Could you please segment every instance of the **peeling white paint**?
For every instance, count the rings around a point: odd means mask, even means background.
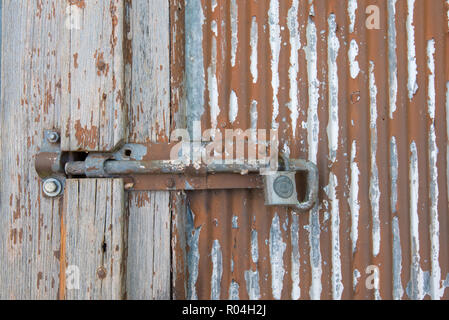
[[[351,159],[350,163],[351,175],[350,187],[349,204],[351,215],[351,232],[352,252],[355,253],[357,247],[358,235],[359,220],[360,208],[360,204],[358,199],[359,195],[359,181],[360,171],[358,165],[356,161],[357,151],[357,145],[355,139],[352,144],[351,151]]]
[[[275,213],[270,230],[270,237],[269,244],[270,254],[271,272],[271,276],[272,292],[274,299],[280,300],[281,298],[283,286],[283,280],[285,272],[283,256],[286,249],[286,243],[283,242],[279,216]]]
[[[401,300],[404,294],[401,275],[402,271],[402,252],[400,240],[400,230],[398,217],[393,217],[392,225],[393,241],[393,300]]]
[[[350,65],[350,72],[351,78],[355,79],[358,77],[360,70],[359,64],[357,60],[356,59],[358,55],[359,51],[359,48],[357,43],[355,39],[351,39],[350,46],[348,52],[348,57]]]
[[[299,225],[298,216],[296,213],[292,213],[291,237],[292,252],[291,253],[291,263],[292,295],[292,300],[296,300],[300,299],[301,294],[300,285],[300,263],[299,240]]]
[[[279,21],[279,0],[270,0],[270,5],[268,15],[271,55],[271,71],[272,77],[271,82],[273,93],[272,120],[272,128],[277,129],[279,125],[276,120],[279,114],[279,106],[278,95],[280,83],[279,74],[279,61],[280,55],[281,41]]]
[[[237,229],[239,228],[238,223],[238,216],[233,216],[232,219],[232,227],[233,229]]]
[[[251,52],[250,61],[250,69],[252,77],[252,81],[254,84],[257,83],[258,77],[258,24],[255,16],[253,17],[252,18],[251,28],[250,41]]]
[[[409,286],[408,294],[411,299],[420,300],[424,299],[424,281],[423,272],[420,266],[419,239],[419,218],[418,214],[419,196],[419,182],[418,159],[418,153],[415,141],[413,141],[410,146],[410,154],[411,152],[410,161],[409,175],[410,193],[410,225],[411,247],[411,282]]]
[[[251,127],[251,138],[253,142],[256,142],[257,140],[257,129],[258,117],[258,113],[257,106],[258,104],[256,100],[253,100],[251,103],[250,117]]]
[[[236,58],[238,42],[238,8],[237,1],[235,0],[231,0],[231,7],[230,11],[231,17],[231,61],[232,67],[234,67],[236,62]]]
[[[380,221],[379,214],[380,192],[378,172],[377,161],[377,139],[378,141],[377,132],[377,89],[374,72],[374,63],[370,60],[369,81],[370,103],[370,161],[371,165],[369,198],[370,198],[372,214],[372,228],[373,256],[378,256],[380,249]]]
[[[214,240],[211,252],[212,267],[211,286],[211,300],[220,300],[221,283],[223,271],[222,254],[221,247],[218,240]]]
[[[328,65],[329,109],[329,117],[327,131],[329,146],[329,157],[331,162],[335,162],[338,148],[339,128],[339,116],[338,95],[339,91],[338,82],[338,70],[337,61],[340,44],[336,34],[336,24],[335,15],[331,14],[328,19],[329,32],[328,39]]]
[[[256,264],[257,264],[259,259],[258,250],[258,233],[256,230],[252,230],[251,235],[251,253],[252,261]]]
[[[388,51],[389,73],[389,106],[390,119],[393,119],[396,109],[398,85],[397,74],[397,64],[396,41],[396,4],[397,0],[388,0]]]
[[[258,271],[247,270],[244,275],[248,294],[250,300],[260,300],[261,297],[260,292],[259,279],[259,275]]]
[[[360,279],[361,275],[361,274],[358,269],[354,269],[353,274],[353,292],[356,292],[357,287],[359,279]]]
[[[291,48],[290,57],[289,80],[290,84],[289,96],[290,96],[289,108],[290,112],[291,122],[293,137],[296,137],[296,130],[299,113],[298,81],[297,79],[298,75],[299,66],[298,57],[298,52],[301,48],[299,28],[298,19],[298,0],[293,0],[292,6],[289,10],[288,15],[288,27],[290,34],[290,44]]]
[[[218,101],[219,94],[218,89],[218,84],[216,72],[217,54],[217,42],[215,36],[212,39],[212,47],[211,62],[207,72],[208,72],[208,80],[209,102],[210,107],[211,129],[213,130],[217,129],[218,116],[220,113],[220,109]]]
[[[187,255],[188,280],[187,283],[187,296],[189,300],[196,300],[198,299],[196,291],[196,283],[198,278],[199,258],[200,260],[199,247],[199,239],[201,230],[201,226],[196,229],[194,225],[195,215],[188,206],[187,211],[187,219],[186,228],[187,240],[187,244],[189,248]]]
[[[229,300],[239,300],[239,284],[234,280],[232,280],[230,285],[229,292]]]
[[[308,85],[309,105],[307,110],[308,146],[309,161],[316,163],[317,159],[319,132],[318,104],[319,98],[319,85],[320,85],[317,74],[318,67],[317,66],[317,33],[314,21],[309,17],[306,33],[307,35],[307,45],[304,49],[306,55],[308,76]],[[313,10],[313,5],[310,9]]]
[[[440,288],[441,270],[439,263],[439,226],[438,203],[439,196],[438,177],[438,168],[437,164],[438,156],[438,149],[436,140],[435,123],[436,94],[435,91],[435,39],[428,40],[427,50],[428,66],[429,71],[428,80],[428,113],[431,120],[429,135],[429,164],[430,188],[429,192],[430,206],[430,227],[431,253],[430,293],[433,300],[440,300],[444,293],[444,288]]]
[[[416,49],[415,47],[415,32],[413,24],[414,16],[414,12],[415,0],[407,0],[407,9],[408,11],[406,23],[407,37],[407,47],[408,69],[408,86],[407,84],[408,92],[408,96],[411,101],[418,90],[417,75]]]
[[[349,32],[352,33],[354,32],[356,19],[356,11],[358,7],[357,0],[348,0],[348,7],[347,7],[349,19],[350,21],[349,28]]]
[[[390,204],[392,213],[397,213],[398,190],[398,184],[397,186],[398,176],[399,166],[398,153],[396,139],[393,135],[390,140],[390,173],[391,179],[390,194]]]
[[[236,94],[234,90],[232,90],[230,94],[230,98],[229,115],[229,121],[233,124],[235,121],[237,117],[238,113],[238,99]]]
[[[317,164],[317,159],[319,132],[318,103],[319,101],[319,82],[317,74],[317,31],[313,19],[309,17],[306,31],[307,41],[307,45],[304,49],[306,55],[307,65],[308,91],[309,104],[307,110],[307,120],[308,160]],[[320,245],[320,232],[319,209],[317,204],[311,211],[309,215],[309,226],[308,226],[310,250],[311,282],[311,286],[309,290],[310,299],[315,300],[319,300],[321,296],[322,286],[321,282],[322,272],[322,261]],[[309,16],[314,16],[314,5],[310,6]]]
[[[334,173],[331,172],[329,175],[329,185],[325,189],[325,190],[330,201],[331,209],[331,238],[332,272],[332,295],[334,300],[341,300],[342,294],[344,287],[342,282],[341,263],[340,240],[340,226],[339,205],[339,201],[337,197],[336,189],[338,185],[338,180]]]
[[[218,35],[218,28],[216,20],[212,20],[211,25],[211,30],[214,34],[216,38]]]

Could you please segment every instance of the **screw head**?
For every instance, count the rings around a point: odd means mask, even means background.
[[[43,183],[43,193],[49,197],[54,197],[58,196],[61,192],[62,191],[62,187],[61,183],[57,179],[51,178],[50,179],[46,179]]]
[[[50,132],[48,135],[48,141],[51,143],[57,143],[59,140],[59,134],[56,132]]]
[[[275,179],[275,180],[273,185],[275,193],[280,197],[286,199],[290,198],[293,194],[294,190],[294,186],[292,181],[289,177],[285,176],[280,176]]]

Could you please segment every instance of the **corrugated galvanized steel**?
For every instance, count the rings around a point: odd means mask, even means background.
[[[310,213],[297,213],[287,208],[266,208],[261,190],[204,191],[188,193],[186,215],[180,210],[178,219],[184,226],[174,223],[173,247],[175,296],[179,298],[222,299],[449,299],[449,237],[448,195],[449,153],[449,1],[403,0],[247,0],[187,0],[184,5],[172,6],[172,20],[177,35],[173,40],[173,61],[185,54],[185,121],[190,129],[194,120],[201,120],[202,127],[223,130],[233,128],[279,129],[280,147],[294,158],[301,157],[317,163],[320,173],[319,204]],[[172,101],[181,110],[180,88],[174,87]],[[172,82],[179,85],[181,71],[173,68]],[[185,41],[179,41],[181,33],[185,33]]]

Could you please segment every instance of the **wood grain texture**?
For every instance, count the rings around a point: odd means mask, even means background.
[[[70,299],[122,299],[125,292],[124,288],[126,232],[127,225],[126,221],[124,188],[122,179],[92,179],[90,180],[68,180],[64,200],[62,233],[63,245],[62,252],[65,269],[68,273],[61,290],[61,298]],[[78,274],[80,279],[74,279]]]
[[[125,109],[124,98],[123,25],[124,21],[124,0],[93,0],[91,1],[71,1],[72,5],[66,7],[67,16],[59,53],[61,58],[63,71],[62,86],[63,94],[61,115],[62,123],[62,149],[66,151],[109,151],[125,140],[125,126],[127,113]]]
[[[171,60],[170,66],[171,70],[170,74],[171,90],[171,111],[172,129],[178,129],[187,128],[187,124],[186,103],[184,87],[185,71],[185,0],[170,0],[170,22],[172,39],[171,44],[170,56]],[[177,300],[187,299],[187,255],[186,251],[187,245],[186,229],[187,207],[187,195],[183,192],[171,192],[171,198],[172,216],[171,239],[172,259],[171,263],[172,267],[172,299]]]
[[[43,129],[60,128],[61,82],[61,66],[58,59],[57,52],[60,44],[65,4],[58,0],[36,1],[20,1],[4,0],[2,4],[2,56],[0,126],[0,261],[0,299],[56,299],[58,295],[60,232],[60,199],[50,200],[42,196],[41,183],[34,169],[34,156],[37,152],[43,138]]]
[[[127,39],[128,55],[126,61],[125,71],[126,85],[126,100],[129,105],[129,116],[130,124],[129,141],[135,143],[144,143],[150,141],[168,141],[170,126],[170,83],[169,76],[170,72],[169,57],[169,8],[168,1],[145,0],[141,1],[127,1],[126,12],[128,30]],[[170,211],[169,192],[139,192],[129,194],[129,224],[127,278],[127,299],[170,299]]]

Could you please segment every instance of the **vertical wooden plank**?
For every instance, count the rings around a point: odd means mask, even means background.
[[[168,141],[170,125],[170,87],[169,76],[170,72],[169,57],[169,1],[145,0],[143,1],[127,1],[125,15],[129,21],[127,40],[128,52],[125,69],[126,87],[126,100],[129,105],[130,132],[129,137],[130,142],[137,143],[144,143],[150,141]],[[129,227],[127,273],[127,299],[170,299],[170,215],[169,192],[138,192],[129,194]]]
[[[34,155],[38,152],[43,136],[43,129],[58,128],[60,123],[61,70],[58,56],[61,37],[64,27],[65,2],[57,0],[29,1],[18,1],[4,0],[2,4],[2,56],[0,124],[0,293],[0,299],[54,299],[58,298],[60,229],[60,201],[42,197],[41,182],[34,170]]]
[[[92,180],[68,180],[66,186],[66,193],[64,197],[62,235],[63,240],[62,257],[63,268],[69,276],[61,287],[60,298],[71,299],[120,299],[124,297],[125,252],[126,222],[123,181],[119,179],[94,179]]]
[[[171,129],[187,128],[187,118],[185,102],[184,82],[185,76],[185,0],[170,0],[170,12],[171,42],[170,57],[171,109]],[[186,299],[187,295],[187,254],[186,250],[187,246],[187,201],[185,192],[173,192],[171,195],[172,219],[171,236],[171,253],[172,259],[171,263],[172,273],[172,299],[178,300]]]
[[[66,8],[69,20],[65,22],[66,26],[60,52],[63,71],[62,85],[63,94],[61,114],[62,124],[62,149],[69,151],[81,150],[86,151],[107,151],[111,150],[125,139],[126,110],[123,101],[124,75],[123,50],[123,24],[124,0],[92,1],[70,1],[71,5]]]

